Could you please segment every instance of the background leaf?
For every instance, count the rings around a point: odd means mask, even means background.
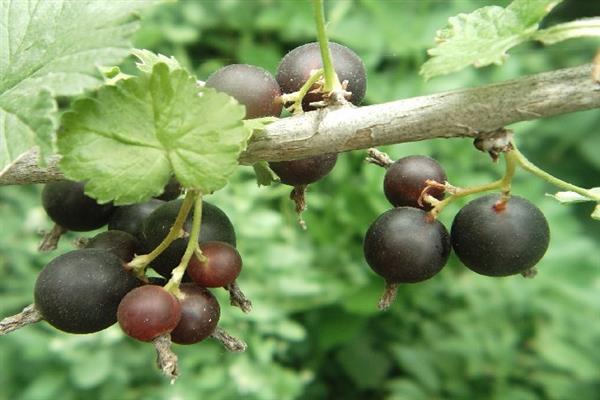
[[[437,46],[427,51],[432,57],[422,66],[421,73],[426,79],[439,75],[446,74],[459,70],[469,65],[481,67],[493,64],[502,64],[508,56],[506,52],[511,48],[529,39],[536,30],[543,17],[551,11],[554,6],[560,2],[556,0],[515,0],[507,7],[489,6],[478,9],[469,14],[460,14],[448,20],[448,27],[438,31],[436,38]]]

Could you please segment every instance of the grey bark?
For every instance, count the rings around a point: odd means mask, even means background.
[[[548,72],[490,85],[406,99],[370,106],[319,110],[294,117],[279,120],[267,126],[264,131],[255,133],[246,150],[240,157],[240,163],[249,164],[261,160],[291,160],[319,154],[354,150],[389,144],[416,141],[437,138],[476,137],[514,123],[579,111],[600,108],[600,85],[592,79],[592,63],[581,66]],[[0,185],[15,184],[40,183],[62,178],[54,158],[46,167],[38,167],[35,151],[24,156],[0,177]]]

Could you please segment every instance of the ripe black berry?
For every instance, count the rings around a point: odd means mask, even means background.
[[[495,194],[491,194],[475,199],[462,208],[454,219],[451,230],[452,244],[455,251],[460,260],[470,269],[480,274],[490,276],[507,276],[522,272],[534,266],[544,255],[548,247],[550,234],[548,224],[543,214],[534,204],[523,198],[514,195],[504,204],[499,202],[502,196]]]
[[[207,260],[200,262],[196,256],[192,256],[186,271],[192,281],[203,287],[224,287],[232,283],[237,278],[241,271],[242,265],[242,259],[236,248],[227,243],[214,241],[212,242],[206,242],[200,245],[200,249]]]
[[[206,81],[206,86],[211,87],[228,94],[233,97],[240,103],[246,107],[246,118],[253,118],[271,116],[279,117],[282,109],[282,103],[277,99],[281,94],[280,88],[277,82],[269,72],[259,67],[245,64],[234,64],[223,67],[212,74]]]
[[[204,200],[202,210],[202,219],[199,243],[211,241],[219,241],[228,243],[235,247],[236,241],[235,232],[232,223],[224,212],[217,207],[205,201]],[[144,232],[146,241],[145,247],[151,249],[157,246],[164,238],[168,233],[176,218],[178,212],[183,200],[174,200],[163,204],[150,214],[144,223]],[[156,270],[161,276],[169,277],[173,268],[178,264],[184,253],[187,242],[187,238],[179,238],[174,241],[164,252],[151,263],[152,268]],[[189,233],[191,229],[191,223],[192,217],[191,214],[184,225],[184,230]]]
[[[128,262],[132,260],[135,254],[140,254],[141,246],[138,240],[132,235],[126,232],[117,230],[109,230],[100,233],[94,237],[87,243],[86,248],[92,248],[108,250],[125,262]]]
[[[152,199],[147,202],[125,206],[114,207],[116,208],[110,219],[108,225],[109,230],[118,230],[130,233],[132,235],[137,238],[140,242],[144,243],[143,226],[144,220],[157,208],[165,202],[157,199]]]
[[[283,57],[277,71],[276,79],[284,93],[290,93],[298,91],[308,79],[313,71],[323,67],[320,49],[318,43],[312,42],[298,47],[292,50]],[[336,43],[330,42],[329,46],[333,61],[334,67],[340,81],[348,81],[347,91],[352,93],[349,100],[356,105],[360,104],[366,92],[366,72],[364,64],[358,55],[348,48]],[[303,100],[303,110],[314,109],[308,105],[311,103],[322,100],[322,95],[309,93]]]
[[[107,223],[114,209],[113,204],[99,204],[93,199],[84,194],[84,182],[60,181],[47,183],[42,192],[42,204],[49,217],[57,224],[67,229],[74,231],[90,231],[101,227]]]
[[[171,332],[177,325],[181,317],[181,307],[178,301],[173,295],[157,285],[146,285],[137,288],[128,293],[119,304],[117,314],[119,324],[124,332],[128,335],[136,339],[143,341],[149,341],[161,335]]]
[[[180,287],[183,297],[179,299],[181,307],[181,318],[178,324],[171,333],[171,338],[174,343],[183,344],[191,344],[196,343],[208,337],[212,334],[216,327],[220,317],[220,307],[217,300],[210,291],[195,284],[191,283],[183,283]]]
[[[117,318],[117,308],[122,298],[130,291],[139,285],[139,281],[125,270],[122,262],[113,254],[105,250],[95,249],[82,249],[66,253],[55,258],[46,265],[39,275],[35,284],[34,299],[36,309],[40,312],[45,320],[56,328],[69,333],[90,333],[102,330],[116,322]]]
[[[326,154],[304,159],[288,161],[269,162],[269,166],[279,177],[282,183],[293,186],[306,185],[315,182],[328,174],[335,166],[337,159],[337,154]]]
[[[173,200],[177,198],[181,195],[182,191],[182,187],[181,186],[175,177],[172,177],[165,186],[162,194],[154,198],[159,200],[168,201]]]
[[[432,220],[426,212],[417,208],[405,207],[400,207],[388,211],[379,216],[369,228],[364,239],[364,255],[369,266],[389,283],[410,283],[419,282],[430,278],[439,272],[447,262],[450,250],[450,239],[446,229],[438,220]]]
[[[442,167],[434,160],[425,156],[409,156],[400,159],[391,164],[387,169],[384,180],[384,191],[387,198],[390,203],[395,206],[406,206],[422,208],[426,210],[431,209],[431,205],[425,202],[419,205],[419,199],[426,186],[426,180],[434,180],[443,184],[447,179],[446,175]],[[442,199],[444,195],[444,190],[437,188],[430,188],[427,193],[432,196],[438,199]]]

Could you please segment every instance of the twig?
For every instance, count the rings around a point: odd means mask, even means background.
[[[438,138],[463,137],[474,137],[520,121],[529,120],[596,108],[600,108],[600,87],[590,77],[592,73],[592,63],[581,66],[538,74],[509,81],[472,88],[406,99],[363,107],[343,107],[339,109],[313,111],[291,118],[284,118],[266,126],[264,130],[254,135],[240,158],[241,163],[250,165],[261,160],[275,161],[301,159],[321,154],[336,153],[396,143],[410,142]],[[37,167],[37,151],[31,151],[23,156],[0,177],[0,185],[38,183],[61,179],[62,175],[58,169],[57,157],[49,161],[46,167]],[[465,125],[472,129],[465,130]]]
[[[157,365],[164,375],[169,378],[172,385],[178,377],[178,357],[171,349],[171,344],[172,344],[170,335],[169,333],[156,337],[152,342],[156,350],[157,356]]]
[[[242,340],[234,337],[218,326],[211,335],[212,338],[220,342],[228,351],[233,352],[243,352],[247,349],[247,344]]]
[[[251,302],[240,289],[236,281],[234,281],[229,285],[224,288],[229,292],[230,298],[230,304],[233,306],[238,307],[245,313],[249,313],[252,309],[252,304]]]
[[[4,335],[28,325],[44,320],[41,315],[35,308],[34,303],[26,307],[19,313],[15,315],[5,318],[0,321],[0,336]]]

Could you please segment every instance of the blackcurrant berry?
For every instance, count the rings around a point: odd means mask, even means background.
[[[107,223],[114,209],[113,204],[99,204],[92,198],[84,194],[84,182],[60,181],[47,183],[42,192],[42,204],[49,217],[57,224],[67,229],[74,231],[90,231],[101,227]]]
[[[459,259],[470,269],[480,274],[490,276],[506,276],[516,274],[531,268],[542,258],[548,248],[550,235],[547,221],[543,214],[534,204],[523,198],[516,196],[511,196],[506,203],[501,202],[501,196],[497,194],[490,194],[473,200],[461,209],[454,219],[451,230],[452,245]]]
[[[202,219],[199,243],[211,241],[219,241],[228,243],[235,246],[236,242],[236,236],[232,223],[224,212],[216,206],[204,201],[202,209]],[[144,231],[146,242],[145,247],[151,249],[157,246],[164,238],[168,233],[175,220],[183,200],[180,199],[164,203],[148,216],[144,223]],[[178,238],[158,257],[152,261],[151,265],[161,276],[169,277],[173,268],[177,266],[184,253],[187,242],[187,238]],[[184,230],[189,233],[191,229],[192,216],[190,215],[184,225]]]
[[[259,67],[245,64],[234,64],[223,67],[212,74],[206,81],[206,87],[210,87],[234,97],[237,101],[246,107],[246,118],[253,118],[271,116],[279,117],[282,110],[282,104],[278,98],[281,94],[280,88],[277,82],[269,72]]]
[[[288,161],[269,162],[270,167],[279,177],[282,183],[293,186],[306,185],[314,182],[326,176],[335,166],[337,159],[337,153],[316,156],[304,159]]]
[[[422,208],[426,210],[431,209],[431,205],[425,202],[419,205],[419,199],[423,191],[427,185],[425,180],[433,180],[443,184],[447,179],[446,175],[442,167],[434,160],[425,156],[409,156],[400,159],[391,164],[387,169],[384,180],[384,191],[387,198],[390,203],[395,206],[406,206]],[[438,199],[442,199],[444,195],[443,189],[437,188],[431,188],[426,192],[430,195]]]
[[[122,298],[130,291],[138,286],[140,282],[123,268],[123,262],[113,254],[105,250],[95,249],[82,249],[69,252],[59,256],[48,263],[40,273],[35,284],[34,298],[35,306],[46,321],[58,329],[71,333],[90,333],[99,331],[115,323],[117,319],[117,308]]]
[[[155,198],[159,200],[168,201],[173,200],[177,198],[181,195],[182,191],[182,187],[174,176],[168,182],[164,188],[163,193]]]
[[[277,71],[276,79],[284,93],[290,93],[298,91],[308,79],[313,71],[323,67],[320,49],[318,43],[312,42],[298,47],[292,50],[283,57]],[[366,72],[364,64],[358,55],[348,48],[336,43],[330,42],[329,46],[333,61],[334,67],[340,81],[348,81],[347,91],[351,92],[350,101],[356,105],[360,104],[366,92]],[[323,99],[321,94],[309,93],[303,100],[303,110],[313,109],[309,104]]]
[[[93,248],[109,250],[123,261],[128,262],[132,260],[135,254],[139,254],[141,247],[140,242],[132,235],[126,232],[117,230],[107,230],[109,231],[101,232],[87,242],[86,248]]]
[[[388,211],[379,216],[368,229],[364,241],[364,255],[367,262],[372,269],[389,283],[410,283],[419,282],[430,278],[436,274],[443,268],[447,261],[451,247],[449,235],[445,227],[438,221],[432,219],[424,210],[408,207],[400,207]]]
[[[241,271],[242,265],[242,259],[236,248],[227,243],[214,241],[212,242],[206,242],[200,245],[200,249],[206,258],[206,261],[200,261],[196,256],[192,256],[186,271],[192,281],[203,287],[223,287],[229,285],[237,278]]]
[[[173,295],[157,285],[146,285],[137,288],[128,293],[121,301],[118,307],[117,314],[119,324],[124,332],[128,335],[136,339],[143,341],[150,341],[157,337],[170,332],[176,327],[181,317],[181,307],[178,301]]]
[[[220,317],[220,307],[217,300],[210,291],[195,284],[191,283],[185,283],[180,286],[183,297],[179,299],[181,307],[181,318],[178,324],[171,333],[171,338],[174,343],[183,344],[191,344],[196,343],[208,337],[212,334],[216,327]]]
[[[143,224],[145,219],[157,208],[165,202],[157,199],[152,199],[147,202],[125,206],[114,207],[116,208],[110,219],[108,225],[108,230],[118,230],[130,233],[132,235],[138,239],[141,243],[145,242],[143,232]]]

